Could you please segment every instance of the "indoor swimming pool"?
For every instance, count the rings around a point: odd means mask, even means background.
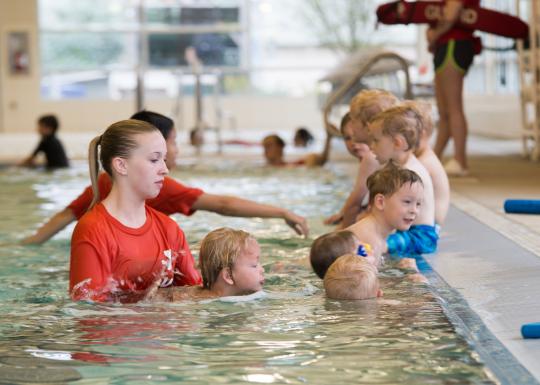
[[[0,383],[145,384],[160,383],[213,384],[219,383],[356,384],[494,384],[498,382],[457,328],[447,319],[445,303],[430,287],[403,279],[405,272],[389,267],[381,270],[384,301],[338,301],[325,299],[322,284],[306,262],[311,241],[330,229],[322,225],[323,218],[339,209],[352,183],[344,167],[337,165],[320,170],[292,169],[270,169],[234,161],[220,161],[219,165],[211,164],[184,164],[171,175],[188,185],[199,187],[210,193],[231,194],[292,209],[309,219],[311,233],[308,239],[299,238],[280,220],[232,218],[201,212],[190,217],[174,216],[186,234],[196,257],[197,244],[208,231],[225,225],[250,231],[259,240],[266,281],[264,291],[240,301],[219,300],[196,302],[113,305],[71,302],[67,294],[70,227],[42,246],[19,246],[16,242],[57,211],[65,207],[88,183],[86,165],[81,163],[72,169],[49,174],[25,170],[4,169],[0,171],[0,181],[3,191],[0,205],[1,283]]]

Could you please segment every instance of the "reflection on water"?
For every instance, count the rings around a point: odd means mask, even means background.
[[[310,239],[297,238],[282,221],[222,217],[202,212],[191,217],[175,216],[196,252],[198,242],[208,231],[221,226],[239,227],[251,232],[259,239],[266,276],[266,294],[245,302],[210,301],[167,304],[107,305],[71,302],[67,295],[70,228],[42,247],[2,246],[0,250],[1,268],[0,383],[104,383],[125,384],[170,383],[204,384],[223,383],[299,383],[328,384],[333,382],[376,384],[491,384],[485,369],[443,314],[441,306],[429,289],[402,281],[399,272],[389,270],[384,274],[385,298],[401,301],[393,304],[376,301],[333,301],[324,298],[320,282],[304,262],[311,241],[326,230],[320,219],[338,209],[351,183],[339,169],[313,170],[271,170],[228,164],[218,168],[204,165],[177,172],[175,176],[187,184],[201,187],[208,192],[232,194],[293,209],[309,218],[313,230]],[[45,175],[30,171],[3,170],[0,179],[2,188],[0,242],[15,242],[76,196],[87,183],[85,167]]]

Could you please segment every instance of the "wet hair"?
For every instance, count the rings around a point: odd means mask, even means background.
[[[38,124],[47,127],[51,129],[53,134],[58,130],[59,126],[59,122],[56,116],[51,114],[47,115],[45,115],[41,116],[38,120]]]
[[[419,119],[419,125],[420,133],[426,132],[428,137],[432,135],[434,127],[432,118],[431,114],[432,110],[432,106],[429,102],[421,101],[406,100],[402,102],[403,106],[411,107],[417,111]]]
[[[272,141],[272,142],[276,143],[279,147],[283,148],[285,147],[285,143],[283,139],[279,136],[275,134],[274,134],[264,137],[263,141],[263,145]]]
[[[239,255],[244,251],[248,244],[249,240],[255,240],[255,238],[245,231],[224,227],[212,231],[205,236],[201,242],[199,257],[199,264],[203,280],[203,287],[210,290],[217,280],[222,270],[227,268],[232,269]]]
[[[369,204],[372,205],[377,194],[381,194],[386,197],[390,197],[400,189],[403,185],[408,184],[420,183],[423,187],[423,183],[419,175],[415,172],[409,169],[403,168],[391,161],[390,160],[382,169],[378,170],[369,176],[366,183],[369,191]]]
[[[354,96],[350,103],[350,111],[351,119],[360,121],[364,126],[371,122],[374,117],[384,111],[398,104],[399,102],[398,98],[388,91],[377,89],[370,89],[366,90],[363,90]]]
[[[314,140],[314,138],[310,131],[304,127],[299,127],[296,131],[295,133],[294,140],[300,140],[306,145],[304,146],[309,146]]]
[[[355,300],[362,300],[377,297],[379,289],[379,281],[377,275],[377,268],[363,258],[353,254],[346,254],[338,258],[329,268],[324,278],[324,287],[328,298],[336,299]]]
[[[386,110],[375,116],[371,123],[373,124],[377,123],[382,125],[382,134],[392,137],[399,135],[403,136],[408,146],[407,150],[414,150],[418,147],[423,121],[419,110],[411,105],[399,105]]]
[[[157,128],[162,134],[166,140],[167,140],[171,132],[174,128],[174,124],[173,120],[162,114],[152,111],[142,110],[132,115],[129,119],[133,119],[147,122],[151,124]]]
[[[114,157],[121,157],[128,158],[133,150],[137,148],[138,144],[135,138],[136,135],[160,131],[154,125],[140,120],[131,119],[117,122],[108,127],[102,135],[96,137],[90,142],[89,149],[89,168],[93,194],[93,199],[88,209],[92,208],[100,199],[98,184],[99,163],[113,180],[113,176],[111,162]],[[100,163],[98,160],[98,148],[99,150],[99,157]]]
[[[339,129],[342,136],[345,136],[344,132],[345,128],[350,121],[352,120],[351,117],[350,112],[347,112],[342,118],[341,120]]]
[[[310,262],[313,269],[318,276],[323,279],[328,269],[337,258],[348,253],[354,252],[356,237],[351,231],[345,230],[325,234],[319,237],[312,244],[310,252]]]

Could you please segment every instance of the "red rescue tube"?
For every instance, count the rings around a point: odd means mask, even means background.
[[[456,25],[465,29],[475,30],[515,39],[528,39],[529,33],[529,28],[527,23],[517,17],[497,11],[481,8],[466,7],[461,11],[460,18]],[[378,7],[376,12],[378,21],[384,24],[421,24],[426,23],[434,26],[442,17],[442,7],[445,3],[438,1],[422,1],[410,2],[399,0],[389,3],[383,4]]]

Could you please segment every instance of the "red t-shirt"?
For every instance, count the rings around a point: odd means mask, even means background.
[[[167,258],[165,251],[172,250],[177,259],[173,257],[167,273],[174,278],[173,285],[198,285],[202,283],[201,277],[194,265],[194,260],[184,234],[175,221],[146,205],[146,221],[140,228],[132,228],[125,226],[108,213],[104,205],[99,203],[80,219],[73,233],[71,244],[70,275],[70,292],[73,300],[89,299],[97,301],[108,301],[124,293],[127,297],[124,302],[130,302],[129,295],[143,292],[160,276]]]
[[[178,213],[186,215],[192,215],[195,211],[192,206],[200,196],[204,193],[202,189],[188,187],[179,183],[171,177],[165,177],[163,185],[157,197],[146,201],[147,205],[167,215]],[[77,219],[80,219],[87,210],[93,198],[92,186],[88,186],[81,195],[68,205]],[[109,193],[112,187],[112,182],[110,176],[106,173],[101,173],[98,179],[98,186],[100,193],[100,200],[105,199]]]
[[[454,25],[451,29],[442,35],[437,41],[437,45],[443,44],[451,40],[472,40],[474,32],[473,30],[460,27],[461,26]],[[480,0],[453,0],[456,1],[460,1],[463,5],[464,8],[480,8]],[[445,5],[448,0],[444,0]]]

